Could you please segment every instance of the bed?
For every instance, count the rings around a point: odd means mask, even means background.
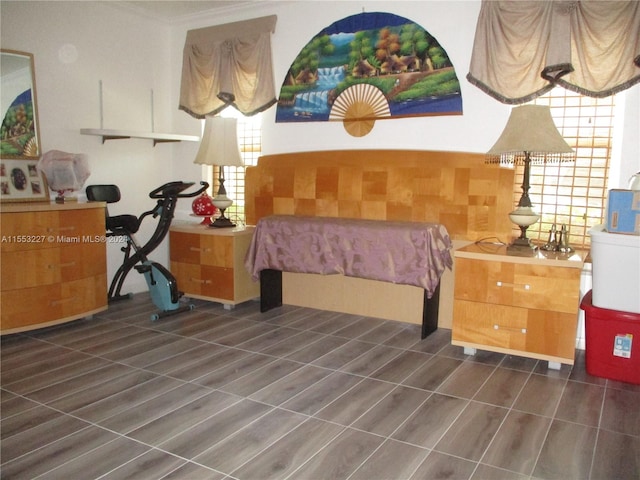
[[[261,156],[256,167],[248,167],[245,184],[245,205],[248,225],[257,225],[261,220],[278,216],[308,219],[370,221],[389,226],[394,222],[405,225],[424,224],[440,225],[445,228],[454,249],[480,239],[495,237],[505,239],[511,235],[512,228],[507,215],[513,208],[513,170],[485,164],[483,154],[460,152],[405,150],[334,150],[290,153]],[[424,312],[427,307],[425,289],[418,286],[344,275],[288,272],[281,272],[281,303],[414,323],[424,324]],[[446,268],[439,278],[436,294],[437,325],[450,329],[453,303],[453,274]],[[262,297],[269,295],[269,290],[263,288]]]

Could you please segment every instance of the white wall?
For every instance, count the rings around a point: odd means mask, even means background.
[[[172,164],[174,146],[169,143],[153,147],[151,140],[115,140],[102,144],[100,137],[80,135],[80,128],[100,128],[99,81],[103,83],[104,128],[151,131],[151,88],[154,92],[156,131],[171,131],[177,100],[171,97],[172,65],[167,56],[171,40],[169,28],[116,9],[101,2],[1,2],[1,47],[34,53],[42,152],[54,149],[88,154],[91,172],[88,183],[117,183],[122,190],[123,200],[109,210],[113,213],[127,213],[140,214],[156,205],[147,195],[153,188],[173,179]],[[122,260],[119,246],[110,244],[108,248],[109,279]],[[127,286],[134,291],[145,290],[144,278],[133,271]],[[152,256],[165,263],[168,254],[165,243]],[[153,222],[146,223],[139,235],[140,240],[147,238],[153,229]]]
[[[512,107],[505,105],[483,93],[466,80],[480,4],[480,0],[452,0],[379,2],[373,1],[348,1],[324,1],[262,2],[251,5],[250,9],[238,8],[224,16],[216,15],[202,15],[174,28],[172,61],[180,63],[186,30],[274,14],[278,16],[275,33],[272,37],[274,71],[277,93],[293,60],[305,44],[323,28],[344,17],[362,12],[386,11],[409,19],[419,24],[432,34],[446,50],[454,65],[461,84],[463,99],[463,116],[424,117],[378,121],[368,135],[358,138],[350,136],[339,122],[309,123],[275,123],[275,107],[264,112],[263,151],[267,154],[297,151],[355,148],[391,148],[449,150],[484,152],[488,150],[502,131]],[[630,175],[640,170],[640,84],[620,95],[622,102],[620,110],[622,119],[617,130],[615,155],[622,161],[612,169],[611,188],[625,188]],[[193,121],[189,116],[181,112],[175,118],[175,128],[180,131],[191,130]],[[192,158],[192,146],[183,146],[186,158]],[[175,78],[174,95],[178,96],[179,78]],[[183,165],[183,158],[176,158],[177,164]],[[179,68],[173,72],[180,75]]]
[[[368,135],[358,138],[349,136],[339,122],[294,124],[275,122],[275,107],[264,113],[263,153],[351,148],[386,148],[448,150],[484,152],[493,144],[507,120],[511,107],[497,102],[466,81],[477,17],[480,7],[480,0],[362,2],[348,1],[263,1],[232,9],[225,14],[191,16],[173,25],[157,22],[116,7],[110,2],[35,2],[1,2],[1,48],[29,51],[35,56],[42,150],[57,149],[89,155],[91,170],[90,183],[118,183],[122,189],[124,200],[113,212],[139,213],[154,206],[146,194],[153,188],[169,180],[199,181],[202,168],[191,163],[199,146],[195,143],[161,144],[154,148],[150,140],[127,140],[109,141],[103,145],[98,137],[79,135],[80,128],[100,128],[98,84],[103,81],[104,128],[151,130],[150,90],[154,91],[155,131],[200,135],[200,122],[177,108],[183,46],[187,30],[267,15],[277,14],[278,20],[272,42],[275,81],[278,91],[290,65],[303,46],[324,27],[347,16],[363,12],[387,11],[418,23],[435,36],[452,60],[462,87],[464,115],[460,116],[425,117],[379,121]],[[612,173],[612,186],[625,186],[629,176],[640,169],[640,85],[627,91],[618,152],[624,163]],[[120,259],[117,249],[109,247],[110,276]],[[168,263],[166,241],[153,256],[163,263]],[[140,276],[132,274],[131,288],[135,291],[146,289]],[[186,217],[190,212],[190,201],[180,201],[178,217]],[[139,236],[143,241],[149,232],[146,228]]]
[[[350,137],[339,122],[307,123],[275,123],[275,107],[264,113],[264,129],[263,148],[265,153],[327,149],[358,148],[392,148],[479,151],[486,151],[498,136],[510,112],[511,108],[492,99],[465,81],[480,3],[476,0],[461,1],[395,1],[391,3],[342,1],[302,2],[265,2],[252,6],[250,12],[236,11],[225,18],[204,16],[175,30],[174,61],[180,61],[186,30],[273,14],[278,16],[276,31],[272,38],[274,73],[278,91],[291,64],[304,45],[323,28],[344,17],[362,12],[386,11],[415,21],[435,36],[447,52],[455,67],[462,87],[464,116],[424,117],[377,122],[371,133],[361,138]],[[186,128],[188,121],[182,114],[175,119],[177,128]]]
[[[437,39],[447,52],[454,65],[462,88],[463,116],[423,117],[378,121],[368,135],[358,138],[350,136],[339,122],[329,122],[322,124],[277,124],[265,129],[265,148],[271,152],[343,148],[398,148],[432,150],[486,151],[499,135],[511,109],[495,101],[468,83],[465,78],[468,69],[477,16],[480,6],[480,1],[397,2],[390,3],[366,2],[362,4],[354,2],[322,2],[323,8],[319,8],[310,15],[304,13],[309,3],[286,7],[278,16],[278,29],[274,37],[275,53],[276,76],[278,87],[282,82],[289,67],[303,46],[324,27],[344,17],[365,11],[369,12],[386,11],[405,17],[419,24]],[[276,113],[271,109],[267,118],[273,119]],[[304,22],[295,21],[301,17],[306,17]],[[295,35],[299,40],[294,40],[290,35]]]

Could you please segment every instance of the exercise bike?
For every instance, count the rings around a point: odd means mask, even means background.
[[[190,198],[198,196],[210,186],[207,182],[201,181],[198,190],[190,193],[181,193],[194,185],[194,182],[183,182],[177,181],[167,183],[151,191],[149,197],[157,200],[156,206],[138,217],[134,215],[122,215],[110,216],[106,210],[106,237],[124,237],[126,245],[120,249],[124,254],[123,262],[116,272],[111,282],[108,294],[109,302],[132,298],[132,294],[120,294],[123,284],[129,272],[133,269],[144,275],[153,302],[159,311],[151,315],[151,320],[156,322],[159,318],[194,309],[194,305],[179,302],[183,294],[179,291],[176,279],[166,267],[148,259],[148,255],[160,245],[169,231],[176,207],[179,198]],[[120,189],[115,185],[90,185],[85,189],[88,201],[102,201],[108,204],[118,202],[121,198]],[[149,216],[159,217],[156,228],[149,240],[142,246],[138,244],[134,236],[139,229],[144,219]]]

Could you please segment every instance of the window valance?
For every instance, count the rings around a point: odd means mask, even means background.
[[[183,52],[183,64],[179,108],[197,118],[203,118],[207,115],[214,115],[231,104],[244,115],[251,115],[267,109],[276,102],[271,50],[270,35],[275,29],[276,15],[188,31]]]
[[[513,104],[526,103],[557,85],[589,96],[604,97],[630,87],[640,81],[640,1],[565,0],[545,1],[503,1],[483,0],[476,30],[468,81],[503,103]]]

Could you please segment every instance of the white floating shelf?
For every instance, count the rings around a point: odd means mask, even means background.
[[[103,144],[107,140],[136,138],[147,139],[152,139],[154,146],[158,143],[189,141],[197,142],[201,140],[199,136],[175,134],[167,134],[151,132],[140,132],[124,130],[102,129],[95,129],[85,128],[80,130],[80,133],[84,135],[92,135],[102,137]]]

